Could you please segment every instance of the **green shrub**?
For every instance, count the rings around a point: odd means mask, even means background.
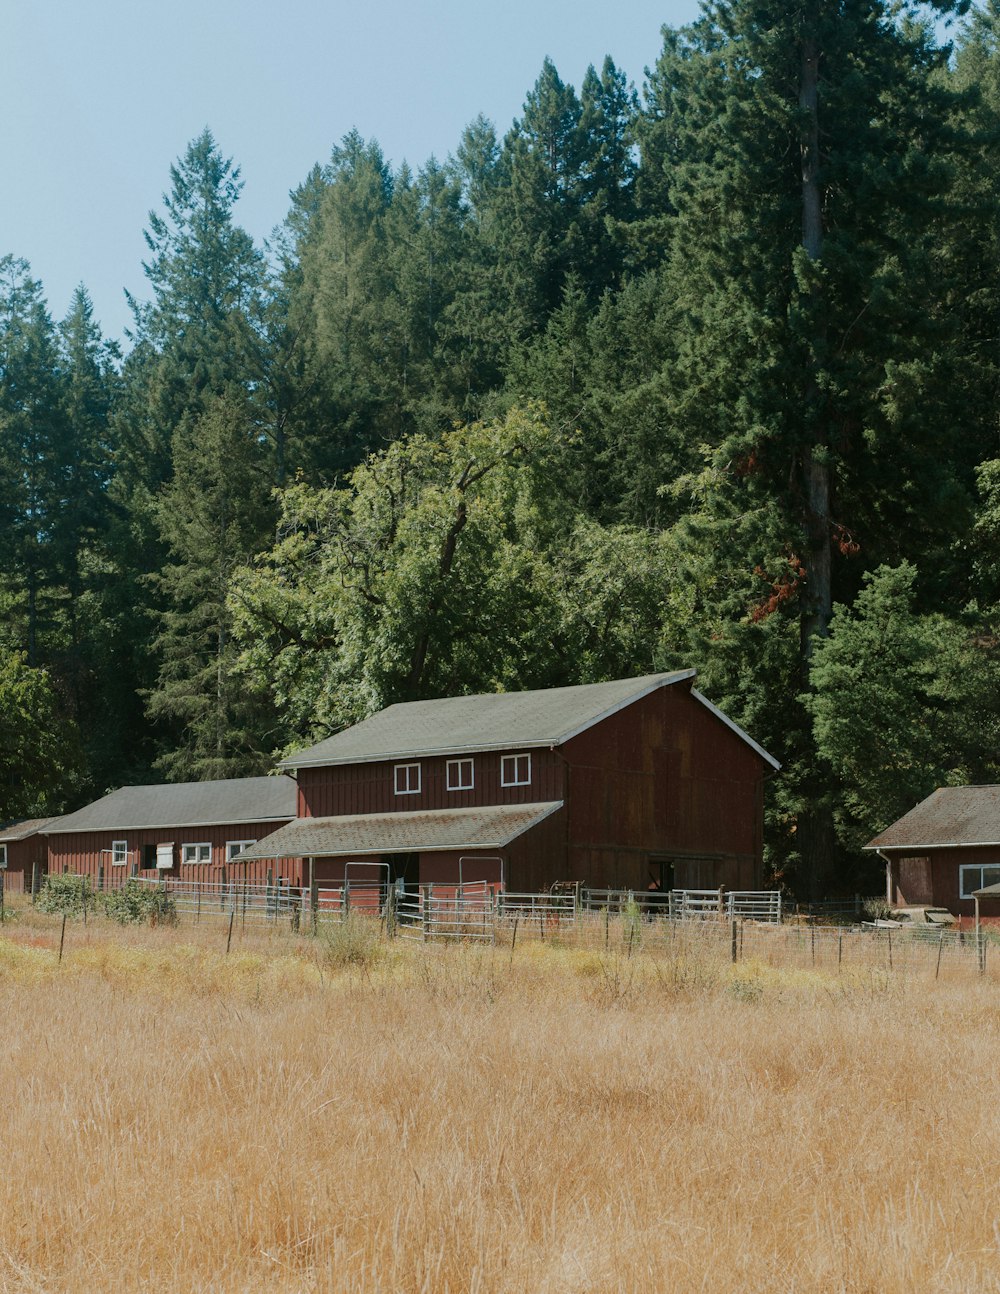
[[[122,887],[107,892],[103,898],[105,912],[107,916],[123,925],[148,921],[150,925],[177,923],[176,900],[164,890],[145,885],[134,878],[129,878]]]
[[[60,915],[75,916],[83,912],[85,903],[88,907],[94,907],[95,893],[88,877],[69,873],[47,875],[39,891],[36,902],[37,909],[43,912]]]
[[[892,908],[886,899],[880,897],[866,898],[862,906],[865,916],[871,921],[891,919],[892,915]]]
[[[351,966],[368,967],[375,963],[382,954],[382,948],[378,923],[366,916],[350,915],[347,920],[333,923],[322,927],[324,943],[324,954],[328,963],[335,968]]]

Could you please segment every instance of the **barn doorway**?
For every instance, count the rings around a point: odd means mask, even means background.
[[[648,881],[646,889],[653,893],[667,893],[675,887],[675,871],[673,859],[666,855],[660,854],[651,854],[647,861]]]
[[[388,883],[395,886],[398,894],[414,897],[419,893],[419,854],[414,852],[383,855],[383,861],[388,867]]]

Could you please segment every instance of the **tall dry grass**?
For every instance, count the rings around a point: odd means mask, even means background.
[[[994,1114],[1000,1059],[996,980],[953,971],[947,979],[748,962],[735,966],[696,945],[633,956],[529,944],[514,950],[393,946],[345,960],[321,941],[251,934],[225,958],[217,931],[113,931],[105,925],[73,929],[63,966],[56,968],[52,929],[27,917],[1,940],[0,1290],[9,1291],[524,1291],[878,1291],[1000,1291],[1000,1126]]]

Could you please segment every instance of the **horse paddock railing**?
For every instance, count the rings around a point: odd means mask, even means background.
[[[750,921],[780,924],[782,915],[781,895],[775,891],[672,890],[667,892],[600,888],[577,885],[540,892],[517,892],[491,881],[437,882],[410,886],[371,879],[293,887],[283,877],[263,884],[232,880],[195,881],[167,876],[136,878],[139,884],[169,896],[176,916],[196,922],[218,918],[271,922],[288,919],[293,929],[317,928],[322,924],[347,920],[353,913],[381,920],[390,934],[398,932],[410,937],[453,939],[493,939],[498,931],[519,929],[528,938],[533,931],[543,938],[556,931],[582,930],[588,921],[606,926],[612,919],[624,922]]]

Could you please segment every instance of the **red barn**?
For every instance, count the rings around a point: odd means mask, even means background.
[[[613,888],[755,888],[761,881],[764,780],[778,763],[692,686],[696,672],[690,670],[597,684],[396,704],[282,762],[298,779],[297,820],[249,850],[247,857],[304,856],[318,881],[374,875],[372,865],[405,884],[488,880],[518,891],[541,890],[560,880]]]
[[[102,874],[106,886],[117,886],[130,874],[153,876],[171,875],[185,881],[216,881],[228,877],[259,884],[266,880],[267,864],[242,860],[242,851],[296,816],[296,784],[288,776],[266,777],[123,787],[71,814],[53,820],[46,828],[49,871],[87,874],[95,881]],[[297,859],[282,873],[293,885],[302,883]]]
[[[974,916],[974,891],[1000,882],[1000,786],[963,786],[940,788],[869,842],[864,848],[879,854],[887,865],[887,900],[894,906],[941,906],[960,916]],[[984,899],[980,907],[985,920],[1000,920],[1000,900]]]
[[[33,870],[37,865],[42,874],[47,867],[47,853],[45,828],[57,819],[48,818],[14,821],[0,829],[0,869],[4,870],[4,884],[7,891],[21,892],[30,889]]]

